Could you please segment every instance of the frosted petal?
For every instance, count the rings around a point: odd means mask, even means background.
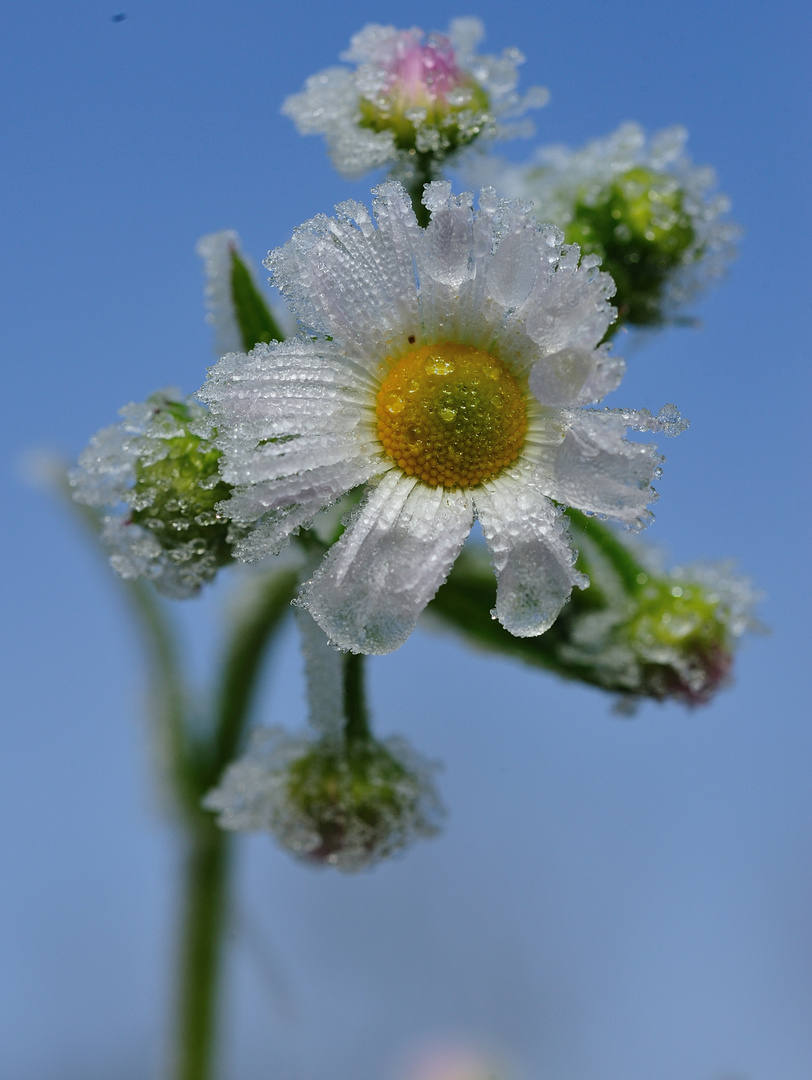
[[[542,358],[532,369],[529,381],[530,390],[542,404],[555,407],[567,407],[592,403],[599,400],[620,383],[625,369],[624,360],[610,356],[605,350],[588,351],[570,348],[566,348]]]
[[[614,284],[607,274],[596,274],[591,266],[579,266],[576,270],[562,265],[556,271],[539,278],[536,287],[521,311],[526,331],[545,353],[554,353],[566,348],[593,349],[602,339],[616,314],[608,299],[614,293]],[[577,255],[577,246],[571,249]]]
[[[376,210],[378,229],[373,228],[368,212],[359,204],[343,204],[338,218],[330,219],[320,215],[298,228],[289,244],[269,254],[265,265],[272,271],[272,280],[284,293],[308,333],[326,334],[344,345],[363,346],[362,356],[375,352],[375,367],[390,346],[395,326],[408,335],[417,327],[417,291],[413,268],[413,247],[420,231],[405,192],[399,185],[387,184],[377,189]]]
[[[607,515],[631,525],[644,525],[652,516],[645,506],[657,497],[650,485],[662,460],[653,443],[631,443],[624,438],[630,420],[617,413],[582,411],[572,415],[569,431],[556,453],[552,491],[553,497],[566,504],[587,511]]]
[[[304,590],[303,603],[335,644],[352,652],[387,653],[399,647],[412,631],[420,614],[447,575],[470,530],[473,517],[471,500],[468,494],[427,487],[393,470],[382,479]]]
[[[527,469],[523,474],[517,471],[481,485],[475,492],[476,511],[490,552],[497,579],[497,600],[493,614],[510,633],[520,637],[537,636],[551,627],[574,586],[585,587],[589,581],[574,568],[575,554],[571,546],[566,521],[562,514],[543,494]]]
[[[456,199],[452,198],[450,181],[438,181],[427,185],[424,196],[424,204],[433,212],[418,251],[418,270],[422,287],[425,278],[429,277],[445,285],[455,287],[472,278],[475,273],[475,263],[473,255],[473,196],[469,193],[465,193]]]

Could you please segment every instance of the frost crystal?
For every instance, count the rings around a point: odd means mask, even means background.
[[[624,363],[599,344],[613,318],[611,278],[579,262],[578,248],[562,246],[562,234],[553,227],[540,228],[525,207],[483,190],[477,214],[470,194],[454,198],[447,182],[428,184],[424,199],[432,214],[428,229],[419,228],[405,190],[392,181],[377,189],[374,220],[360,203],[342,203],[335,218],[317,217],[296,230],[291,243],[271,254],[266,264],[300,320],[300,337],[221,359],[200,394],[212,409],[224,477],[235,492],[222,509],[252,532],[234,553],[247,561],[281,549],[289,537],[347,492],[366,484],[365,496],[303,593],[302,602],[335,644],[352,652],[385,653],[401,645],[450,569],[477,516],[499,580],[495,615],[513,635],[536,636],[551,626],[573,588],[588,583],[577,570],[561,503],[616,518],[632,528],[647,522],[652,480],[662,460],[652,444],[626,441],[625,430],[678,431],[678,414],[585,409],[619,385]]]
[[[663,130],[647,138],[641,126],[628,122],[608,137],[596,140],[575,152],[559,145],[542,150],[531,167],[490,166],[500,190],[509,195],[532,200],[539,221],[552,222],[564,230],[566,241],[578,243],[584,255],[594,253],[616,282],[620,321],[636,325],[656,324],[668,318],[713,279],[720,277],[734,252],[734,242],[739,233],[737,226],[719,219],[730,207],[725,195],[712,193],[717,179],[710,167],[694,167],[684,148],[688,133],[681,126]]]
[[[387,163],[395,163],[404,177],[412,170],[415,155],[428,155],[436,164],[475,140],[507,137],[515,132],[502,121],[545,103],[546,92],[534,87],[523,99],[516,93],[517,67],[524,59],[516,48],[505,50],[501,57],[479,56],[472,52],[484,33],[480,20],[469,18],[452,21],[447,36],[434,33],[424,40],[423,31],[370,24],[354,36],[342,59],[356,65],[355,70],[333,67],[308,78],[304,91],[288,98],[282,107],[303,134],[324,134],[336,169],[350,179]]]
[[[102,540],[111,551],[110,562],[124,579],[143,577],[153,580],[160,591],[176,599],[191,596],[224,564],[232,560],[228,521],[215,507],[231,493],[217,471],[221,452],[214,446],[208,411],[193,397],[185,398],[172,389],[153,394],[145,403],[131,404],[121,410],[122,421],[100,431],[79,458],[79,467],[68,474],[77,502],[114,511],[123,504],[127,510],[109,513],[103,520]]]

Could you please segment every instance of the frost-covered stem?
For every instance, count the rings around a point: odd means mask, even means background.
[[[350,744],[368,741],[371,737],[364,684],[364,655],[347,653],[343,655],[344,681],[344,706],[345,724],[344,731],[346,742]]]
[[[431,154],[425,153],[416,153],[414,160],[414,171],[411,179],[406,186],[418,224],[424,228],[430,223],[430,212],[422,201],[425,185],[436,179],[436,172]]]
[[[230,862],[230,837],[211,821],[201,820],[197,828],[190,830],[184,870],[185,893],[181,918],[181,950],[179,960],[177,1039],[174,1077],[178,1080],[213,1080],[219,976],[222,964],[223,934],[227,912],[228,871]]]

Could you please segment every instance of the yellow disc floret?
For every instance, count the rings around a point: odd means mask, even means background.
[[[445,342],[416,348],[393,362],[377,394],[378,435],[387,453],[407,475],[414,475],[429,486],[470,487],[495,476],[518,459],[527,433],[527,411],[525,395],[518,379],[500,359],[468,345]]]

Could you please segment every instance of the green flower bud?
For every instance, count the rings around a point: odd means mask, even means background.
[[[354,69],[332,67],[309,78],[303,91],[288,98],[282,107],[303,134],[319,133],[325,135],[333,162],[341,173],[350,178],[387,163],[403,180],[419,173],[424,182],[436,176],[441,163],[472,142],[515,135],[515,126],[503,122],[546,102],[547,92],[534,87],[522,98],[516,93],[517,69],[523,58],[517,49],[508,49],[500,56],[478,56],[473,51],[484,30],[477,19],[454,19],[447,35],[369,24],[353,37],[350,48],[341,58],[355,65]]]
[[[216,507],[231,495],[231,488],[219,475],[220,452],[214,445],[207,410],[193,398],[183,399],[172,390],[155,393],[143,404],[131,404],[122,410],[123,421],[99,432],[79,458],[79,467],[69,475],[76,501],[113,510],[122,504],[127,510],[105,517],[102,539],[111,549],[111,563],[122,577],[131,579],[142,576],[152,579],[161,591],[176,598],[191,595],[221,567],[231,561],[231,532],[229,522]]]
[[[568,243],[578,243],[584,256],[600,259],[600,268],[615,280],[618,319],[610,334],[620,326],[654,326],[673,318],[674,312],[712,279],[720,276],[732,255],[738,228],[720,219],[730,204],[723,195],[711,193],[716,180],[710,168],[694,166],[684,149],[688,133],[682,128],[667,129],[648,137],[636,123],[626,123],[610,135],[574,151],[564,147],[546,147],[530,167],[499,166],[492,174],[493,183],[507,194],[532,200],[537,220],[561,227]]]
[[[365,869],[403,849],[416,838],[436,835],[442,809],[432,778],[437,766],[418,756],[403,739],[394,737],[381,741],[371,739],[349,741],[330,737],[315,739],[292,737],[280,729],[262,729],[254,733],[247,755],[229,767],[219,785],[204,799],[204,806],[219,813],[219,825],[231,830],[265,830],[273,833],[281,845],[298,857],[312,863],[330,865],[348,873]]]
[[[565,238],[568,243],[578,243],[583,254],[595,254],[601,259],[601,269],[611,275],[616,285],[615,304],[618,310],[618,326],[627,323],[640,326],[662,323],[663,290],[669,275],[688,258],[695,259],[701,257],[701,250],[695,246],[696,233],[690,216],[684,209],[684,194],[674,177],[656,173],[641,167],[635,167],[622,174],[593,202],[584,190],[576,198],[571,220],[565,228]]]

